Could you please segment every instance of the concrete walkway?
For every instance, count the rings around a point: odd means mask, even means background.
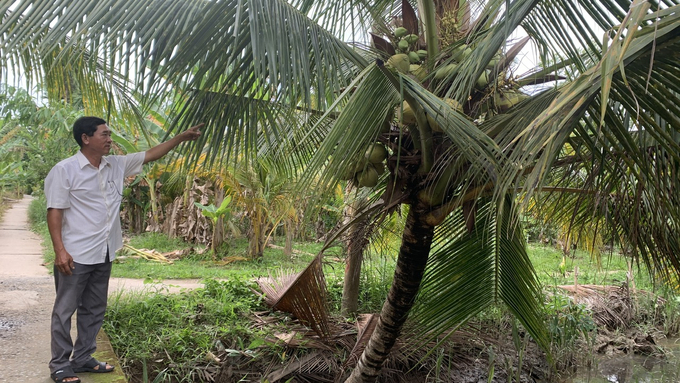
[[[27,196],[22,199],[14,202],[10,209],[6,211],[0,224],[0,382],[48,383],[52,381],[49,376],[48,363],[50,359],[50,318],[54,297],[54,289],[53,280],[46,267],[42,263],[42,253],[41,238],[29,230],[27,215],[31,197]],[[116,369],[113,373],[101,374],[78,373],[82,383],[100,383],[127,382],[117,359],[105,334],[101,332],[98,339],[98,350],[94,357],[114,365]],[[112,279],[110,285],[110,294],[117,294],[120,289],[137,291],[147,288],[159,288],[152,286],[144,285],[142,281],[127,279]],[[182,289],[203,286],[197,281],[169,281],[162,284],[170,292]]]

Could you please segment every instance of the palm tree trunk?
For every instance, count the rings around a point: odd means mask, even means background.
[[[284,255],[289,258],[293,256],[293,242],[295,234],[295,225],[292,219],[286,218],[284,221],[285,238]]]
[[[151,217],[151,224],[154,228],[150,231],[157,231],[160,226],[160,221],[158,209],[158,201],[156,193],[157,192],[156,185],[156,180],[151,177],[147,176],[144,178],[147,182],[149,189],[149,193],[151,212],[152,212]]]
[[[421,204],[411,206],[404,230],[393,282],[387,298],[383,306],[378,323],[356,367],[345,383],[374,382],[378,378],[382,365],[388,356],[398,337],[418,292],[430,251],[434,231],[434,227],[428,224],[421,218],[425,216],[426,210]]]
[[[343,241],[347,250],[346,261],[346,267],[343,282],[343,291],[341,303],[341,315],[346,316],[355,314],[358,310],[358,303],[360,280],[364,251],[368,244],[366,218],[356,221],[358,212],[361,208],[362,204],[362,200],[355,200],[350,204],[346,205],[343,211],[343,226],[353,221],[355,221],[344,236]],[[346,201],[350,198],[349,194],[355,189],[349,185],[345,190],[345,199]]]
[[[343,284],[343,291],[341,305],[341,315],[346,316],[355,314],[358,310],[358,303],[360,280],[364,251],[368,244],[367,235],[366,231],[367,227],[365,222],[356,223],[356,227],[351,229],[347,239],[347,251],[346,266]]]

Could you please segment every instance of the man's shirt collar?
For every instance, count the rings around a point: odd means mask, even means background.
[[[76,157],[78,161],[80,169],[81,168],[82,169],[90,163],[86,156],[80,150],[76,153]],[[107,156],[103,156],[101,160],[101,164],[105,166],[110,166],[110,164],[108,160],[107,161]]]

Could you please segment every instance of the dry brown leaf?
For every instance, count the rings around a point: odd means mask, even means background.
[[[261,278],[256,281],[264,294],[265,303],[274,309],[289,312],[309,326],[322,338],[328,338],[331,334],[328,322],[328,314],[326,285],[321,262],[320,254],[301,272],[297,274],[281,274],[276,278]]]

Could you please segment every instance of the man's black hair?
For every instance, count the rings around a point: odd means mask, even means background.
[[[104,119],[98,117],[90,116],[79,117],[74,123],[73,126],[73,134],[74,138],[80,147],[82,148],[83,144],[82,139],[82,134],[86,134],[91,137],[93,136],[96,131],[98,126],[107,123]]]

